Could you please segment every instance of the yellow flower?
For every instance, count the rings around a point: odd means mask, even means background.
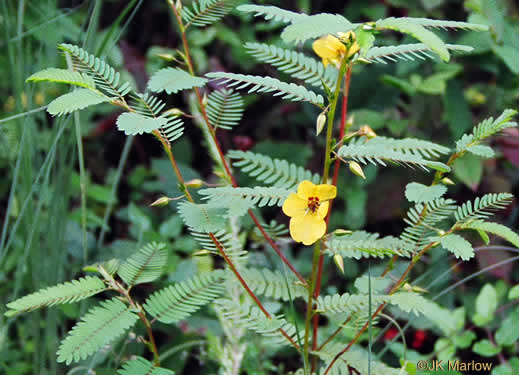
[[[339,67],[342,59],[346,52],[346,46],[337,38],[331,35],[327,35],[318,39],[314,42],[312,46],[315,53],[320,57],[321,57],[325,68],[330,62]]]
[[[290,233],[293,239],[297,242],[301,242],[305,245],[311,245],[321,238],[326,233],[326,227],[325,218],[328,212],[329,204],[329,200],[336,198],[336,187],[328,184],[315,185],[311,182],[306,180],[300,183],[296,193],[291,193],[285,201],[282,208],[283,212],[291,218],[290,223]]]

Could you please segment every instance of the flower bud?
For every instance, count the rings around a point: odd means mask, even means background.
[[[203,97],[202,98],[202,104],[204,108],[206,107],[208,102],[208,98],[207,93],[204,93]]]
[[[159,198],[149,205],[152,206],[164,206],[168,205],[169,201],[172,200],[172,199],[166,196],[163,196]]]
[[[455,185],[454,181],[453,181],[449,178],[447,177],[445,177],[441,179],[442,184],[447,185]]]
[[[344,274],[344,263],[343,258],[340,254],[336,253],[333,257],[333,260],[338,268],[339,268],[342,273]]]
[[[185,182],[185,186],[191,188],[199,188],[204,185],[204,181],[203,181],[200,179],[192,179],[192,180]]]
[[[334,232],[334,235],[337,236],[342,236],[349,235],[353,233],[351,230],[340,229],[336,229]]]
[[[182,3],[181,0],[177,0],[175,6],[178,11],[181,11],[182,7]]]
[[[168,116],[180,116],[184,114],[184,112],[178,108],[174,108],[166,110],[163,114]]]
[[[377,136],[376,134],[371,127],[367,125],[364,125],[360,127],[358,134],[362,136],[366,136],[369,139],[375,138]]]
[[[325,112],[321,112],[318,116],[316,122],[316,136],[318,136],[322,131],[323,130],[326,123],[326,117]]]
[[[350,161],[349,164],[349,169],[356,175],[364,179],[366,179],[365,175],[361,167],[358,163],[354,161]]]

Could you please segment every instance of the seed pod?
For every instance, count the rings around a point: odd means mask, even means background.
[[[318,136],[322,131],[323,130],[326,123],[326,116],[325,112],[321,112],[318,116],[316,122],[316,136]]]
[[[350,161],[349,164],[349,169],[356,175],[364,179],[366,179],[365,175],[362,168],[361,167],[358,163],[354,161]]]
[[[333,256],[333,259],[336,265],[340,270],[344,275],[344,264],[343,257],[339,254],[338,253]]]

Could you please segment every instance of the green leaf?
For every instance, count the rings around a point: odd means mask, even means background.
[[[454,345],[458,348],[463,349],[465,349],[471,346],[473,341],[477,338],[476,334],[472,331],[466,331],[461,334],[456,336],[452,336],[452,341]]]
[[[519,74],[519,49],[514,46],[508,45],[499,45],[493,44],[492,49],[497,56],[501,59],[510,70],[513,74]]]
[[[46,81],[70,84],[73,85],[91,89],[95,89],[95,83],[93,79],[86,74],[74,71],[67,70],[65,69],[49,68],[33,74],[28,78],[27,77],[26,82],[37,82]]]
[[[493,211],[506,208],[506,206],[510,204],[513,198],[513,195],[508,193],[490,193],[481,197],[477,197],[474,202],[468,201],[462,204],[456,211],[455,216],[457,222],[464,222],[475,219],[485,219],[493,215]]]
[[[59,304],[65,304],[77,302],[104,291],[106,287],[102,280],[97,277],[87,276],[87,277],[67,282],[43,289],[18,299],[7,304],[9,310],[4,314],[7,316],[12,316],[19,313],[28,312],[46,306],[53,306]]]
[[[448,235],[441,237],[436,238],[444,248],[453,253],[457,258],[461,258],[463,260],[468,260],[475,256],[474,250],[472,246],[469,242],[459,235],[455,234],[448,234]]]
[[[391,46],[376,46],[369,49],[363,57],[366,60],[373,63],[381,63],[385,64],[399,61],[397,60],[410,61],[414,61],[416,57],[421,60],[425,58],[433,59],[434,55],[427,53],[432,51],[430,47],[422,43],[414,43],[412,44],[406,44]],[[472,47],[463,45],[445,44],[446,47],[449,51],[467,53],[473,51]]]
[[[225,290],[225,274],[222,270],[219,270],[208,273],[197,275],[183,282],[177,283],[153,293],[146,301],[144,305],[145,310],[156,319],[167,324],[175,323],[186,318],[198,310],[205,305],[222,295]]]
[[[385,19],[379,20],[375,24],[378,29],[389,29],[394,30],[411,35],[427,46],[433,51],[437,53],[444,61],[448,62],[450,59],[450,54],[444,42],[435,34],[414,21],[414,19],[405,17],[401,18],[390,17]]]
[[[479,341],[475,343],[472,349],[474,353],[478,354],[485,357],[492,357],[500,353],[502,348],[498,347],[497,347],[488,340],[484,339]]]
[[[278,68],[279,70],[288,74],[293,78],[300,79],[309,84],[321,88],[323,82],[330,87],[334,87],[337,80],[338,71],[334,66],[330,65],[325,68],[323,64],[319,61],[302,53],[291,50],[278,47],[274,45],[255,43],[246,43],[245,48],[256,60],[270,64]]]
[[[425,203],[436,199],[441,197],[447,190],[446,186],[440,185],[427,186],[419,183],[414,182],[410,183],[406,186],[405,195],[408,201],[418,203]]]
[[[292,190],[303,180],[308,180],[317,185],[320,180],[320,176],[298,165],[279,159],[274,159],[269,156],[248,151],[247,152],[235,150],[231,150],[228,154],[228,158],[238,160],[233,163],[233,167],[239,167],[242,172],[267,185]]]
[[[450,80],[447,84],[445,95],[442,97],[445,110],[445,118],[448,123],[450,131],[456,139],[462,136],[463,133],[472,127],[472,116],[469,105],[464,95],[462,84],[459,80]]]
[[[457,21],[443,20],[439,20],[423,18],[408,18],[413,22],[427,28],[438,28],[446,30],[460,29],[464,30],[483,31],[488,31],[489,27],[485,24],[471,23]]]
[[[220,20],[231,11],[234,7],[236,0],[195,0],[191,3],[191,7],[183,6],[181,13],[182,17],[185,22],[185,29],[191,25],[202,27],[211,24]]]
[[[218,91],[213,91],[208,97],[206,109],[211,125],[215,128],[231,129],[233,127],[238,125],[242,118],[244,109],[243,100],[239,94],[232,91],[223,89]]]
[[[159,277],[162,273],[163,269],[167,262],[168,249],[165,244],[153,242],[143,247],[119,266],[118,274],[121,278],[128,286],[132,286],[153,281]]]
[[[506,240],[511,243],[516,247],[519,248],[519,235],[504,225],[492,222],[486,222],[477,220],[479,221],[470,222],[463,226],[466,228],[478,230],[482,230],[496,235]]]
[[[116,123],[119,130],[122,131],[127,135],[134,135],[146,133],[150,133],[155,130],[158,129],[167,124],[168,120],[164,117],[152,118],[154,117],[147,117],[137,113],[124,112],[117,119]]]
[[[73,362],[77,362],[90,356],[120,336],[135,324],[138,319],[137,314],[133,313],[129,307],[115,297],[113,299],[103,302],[98,306],[93,308],[72,328],[67,337],[63,340],[57,353],[58,357],[57,362],[66,362],[67,365]]]
[[[274,92],[274,96],[281,96],[282,99],[287,99],[293,101],[307,101],[319,106],[323,106],[324,100],[320,94],[316,94],[303,86],[292,83],[287,83],[268,76],[266,77],[220,72],[212,72],[205,75],[212,79],[222,80],[221,83],[227,83],[228,88],[237,86],[236,89],[241,89],[253,85],[248,91],[248,93],[259,92]]]
[[[471,154],[466,154],[461,157],[456,159],[452,165],[453,173],[454,171],[455,176],[471,189],[475,190],[481,181],[483,174],[483,166],[482,162],[480,158]]]
[[[61,115],[66,114],[97,104],[111,101],[112,99],[96,91],[90,89],[82,88],[81,89],[77,89],[69,93],[62,95],[55,99],[48,105],[47,110],[51,115]]]
[[[352,23],[342,16],[338,14],[321,13],[316,15],[307,16],[286,27],[281,34],[281,38],[287,43],[296,42],[303,42],[309,39],[316,38],[328,34],[336,34],[339,32],[346,32],[355,29],[359,24]]]
[[[519,285],[516,285],[510,289],[508,296],[509,300],[511,300],[519,298]]]
[[[495,289],[492,285],[487,283],[483,287],[478,295],[476,299],[476,309],[475,311],[478,318],[473,320],[478,326],[482,326],[489,322],[494,318],[494,314],[497,308],[498,301],[497,300],[497,294]]]
[[[196,231],[203,232],[215,232],[224,228],[227,223],[226,216],[227,218],[227,210],[220,206],[216,206],[209,204],[197,204],[185,201],[178,204],[178,211],[183,220],[186,225]]]
[[[120,82],[121,75],[112,67],[103,60],[98,58],[79,47],[75,45],[67,44],[60,44],[58,48],[66,53],[71,57],[73,68],[75,70],[91,77],[95,83],[97,89],[106,96],[112,98],[116,97],[122,100],[127,93],[132,89],[128,82]]]
[[[286,302],[296,298],[306,298],[308,294],[308,290],[300,283],[298,279],[291,274],[276,270],[272,271],[266,268],[260,269],[251,268],[240,270],[241,274],[251,289],[255,294],[260,295],[277,300],[281,300]]]
[[[290,23],[299,21],[309,16],[308,15],[294,12],[283,9],[273,6],[267,6],[251,4],[245,4],[237,7],[237,10],[247,13],[255,13],[255,16],[263,16],[266,20],[281,21],[279,22]]]
[[[519,338],[519,324],[516,323],[519,321],[519,309],[516,308],[513,312],[509,313],[509,314],[504,321],[500,322],[500,325],[496,333],[495,338],[498,345],[503,346],[511,346],[518,342]]]
[[[141,357],[137,357],[134,359],[130,360],[123,363],[122,368],[117,371],[117,374],[122,375],[175,375],[174,371],[163,368],[157,367],[149,361]]]
[[[179,68],[170,68],[159,69],[150,79],[148,86],[149,90],[156,92],[166,91],[167,94],[176,93],[182,90],[189,89],[196,87],[202,87],[207,83],[207,79],[194,76],[187,72]]]

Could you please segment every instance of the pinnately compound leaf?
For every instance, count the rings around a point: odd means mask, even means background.
[[[44,306],[53,306],[58,304],[73,303],[84,299],[104,291],[106,287],[103,281],[97,277],[89,276],[40,290],[11,302],[7,304],[9,310],[4,314],[11,316],[19,313],[32,311]]]
[[[220,20],[234,8],[236,0],[194,0],[189,7],[183,7],[182,12],[182,17],[186,23],[185,28],[189,27],[191,25],[201,27],[209,25]]]
[[[166,264],[168,251],[166,245],[162,243],[151,242],[143,247],[130,257],[123,263],[119,266],[118,274],[125,283],[130,286],[150,282],[158,278],[162,274],[163,268]]]
[[[237,8],[239,11],[247,13],[255,13],[255,16],[263,16],[267,20],[280,21],[278,22],[291,23],[300,21],[309,15],[294,12],[273,6],[267,6],[252,4],[245,4],[238,7]]]
[[[63,340],[57,353],[58,357],[57,361],[66,363],[77,362],[90,356],[120,336],[135,324],[138,319],[138,315],[131,311],[130,307],[119,300],[113,297],[113,299],[103,302],[100,305],[89,310],[85,316],[72,328],[67,337]]]
[[[134,359],[130,360],[123,363],[122,368],[117,371],[117,375],[175,375],[174,371],[165,368],[157,367],[151,362],[141,357],[137,357]]]
[[[149,133],[162,127],[166,125],[168,122],[167,118],[163,117],[149,117],[136,113],[126,112],[119,115],[116,122],[119,130],[124,132],[127,135],[134,135],[146,133]]]
[[[412,182],[407,185],[405,191],[405,195],[408,201],[416,203],[425,203],[434,200],[443,196],[448,189],[443,185],[439,185],[427,186],[416,182]]]
[[[95,83],[93,79],[86,74],[75,71],[67,70],[65,69],[49,68],[32,74],[28,79],[27,77],[26,82],[37,82],[46,81],[51,82],[64,83],[72,85],[91,89],[95,89]]]
[[[456,258],[460,258],[463,260],[468,260],[475,256],[474,250],[471,244],[465,239],[461,236],[456,234],[449,234],[442,237],[435,238],[431,238],[431,241],[437,240],[443,247],[454,254]]]
[[[244,109],[243,101],[240,95],[230,90],[215,90],[209,95],[206,108],[211,125],[216,129],[217,128],[230,129],[235,126],[238,125],[242,117]]]
[[[77,110],[83,109],[89,106],[111,101],[112,99],[96,91],[85,88],[79,88],[69,93],[62,95],[55,99],[48,105],[47,110],[49,114],[59,116],[65,114],[71,113]]]
[[[185,201],[178,204],[178,211],[184,222],[190,228],[195,231],[208,233],[217,231],[225,228],[226,224],[227,210],[223,207],[210,204],[197,204]]]
[[[352,23],[342,16],[338,14],[321,13],[319,14],[305,17],[286,27],[281,34],[281,38],[288,43],[294,43],[303,42],[309,39],[316,38],[328,34],[336,34],[339,32],[347,32],[356,28],[359,24]]]
[[[150,90],[154,92],[159,92],[166,91],[167,94],[176,93],[182,90],[189,89],[196,87],[202,87],[207,83],[207,79],[194,76],[183,70],[178,68],[170,68],[159,69],[151,78],[148,84]]]
[[[186,318],[203,306],[211,302],[222,294],[225,289],[225,285],[223,281],[225,277],[225,272],[220,270],[199,274],[185,281],[169,286],[154,293],[147,299],[144,307],[148,313],[160,321],[167,324],[175,323]]]

